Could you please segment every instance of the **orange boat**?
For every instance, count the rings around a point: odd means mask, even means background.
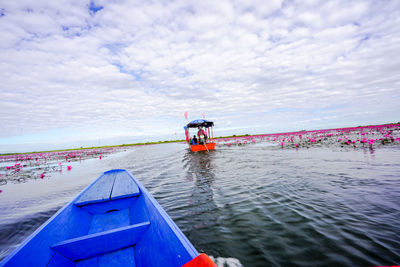
[[[190,145],[191,150],[195,152],[196,151],[205,151],[214,150],[215,148],[215,143],[206,143],[205,145],[201,144],[197,145]]]
[[[205,151],[214,150],[215,148],[215,143],[211,140],[213,140],[213,129],[214,123],[211,121],[206,120],[202,119],[198,119],[200,120],[195,120],[188,123],[184,128],[185,130],[186,140],[191,150],[195,152],[196,151]],[[196,135],[195,134],[194,138],[191,138],[190,132],[190,128],[198,128],[199,130],[196,137]]]

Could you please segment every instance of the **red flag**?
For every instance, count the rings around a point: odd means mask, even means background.
[[[185,119],[188,119],[188,113],[187,110],[184,114]]]

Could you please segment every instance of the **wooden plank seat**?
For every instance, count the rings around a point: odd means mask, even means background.
[[[88,190],[84,191],[80,197],[75,201],[74,205],[78,206],[82,206],[95,203],[108,201],[123,198],[132,197],[140,195],[140,190],[139,188],[133,179],[126,171],[122,170],[114,170],[103,173],[103,177],[95,182]]]
[[[100,254],[104,254],[135,245],[145,231],[151,223],[147,221],[142,223],[131,225],[93,234],[83,236],[67,240],[54,244],[51,248],[68,259],[74,261],[90,258]]]

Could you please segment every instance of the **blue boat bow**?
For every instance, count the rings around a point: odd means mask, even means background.
[[[105,172],[73,200],[60,210],[1,262],[0,266],[160,266],[181,266],[199,258],[199,254],[190,242],[153,197],[134,177],[129,171],[117,169]]]

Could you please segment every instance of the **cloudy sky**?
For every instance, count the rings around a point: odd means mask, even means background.
[[[265,1],[142,1],[22,0],[4,1],[0,5],[0,145],[10,150],[16,144],[59,143],[125,137],[143,138],[153,136],[183,137],[184,112],[188,111],[189,119],[201,118],[204,112],[206,118],[216,121],[216,134],[262,133],[396,122],[400,120],[400,0],[360,1],[275,0]]]

